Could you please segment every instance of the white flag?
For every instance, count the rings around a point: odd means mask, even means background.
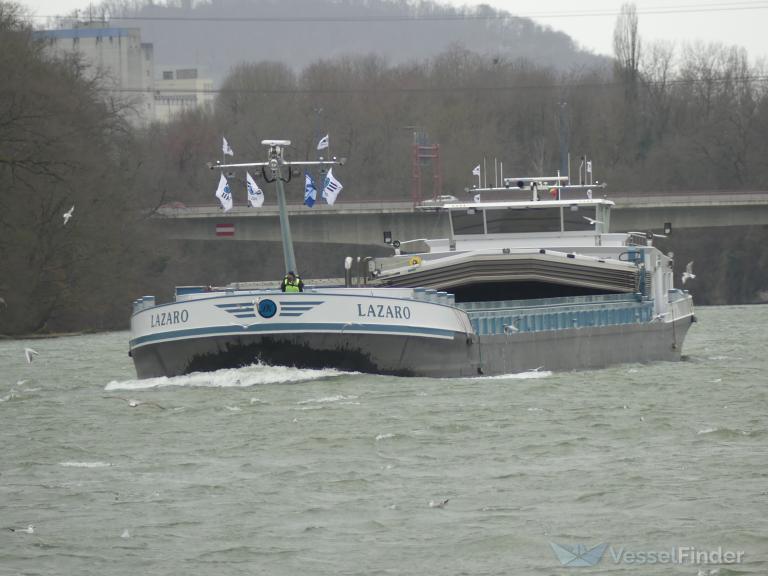
[[[475,176],[480,176],[480,165],[478,164],[472,171],[472,175]]]
[[[230,210],[233,206],[233,201],[231,191],[226,178],[222,172],[220,179],[219,185],[215,195],[220,201],[223,208],[225,212]]]
[[[587,161],[586,166],[586,172],[591,174],[592,172],[592,161]]]
[[[234,156],[234,153],[231,147],[228,143],[226,139],[226,138],[223,137],[222,151],[224,155],[227,155]]]
[[[318,151],[329,148],[329,135],[327,134],[318,142],[317,149]]]
[[[246,172],[246,179],[249,205],[255,208],[262,206],[264,202],[264,196],[263,192],[256,183],[248,172]]]
[[[322,194],[322,196],[330,206],[334,204],[338,195],[344,187],[338,180],[336,180],[332,173],[332,169],[329,169],[324,182],[324,188]]]

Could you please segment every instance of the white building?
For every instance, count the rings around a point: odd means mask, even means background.
[[[129,120],[136,124],[145,124],[153,121],[155,114],[153,45],[141,42],[141,30],[137,28],[110,27],[109,22],[98,21],[94,22],[77,22],[73,28],[36,31],[35,36],[47,40],[52,54],[60,56],[77,53],[88,67],[86,73],[89,78],[98,78],[102,85],[110,90],[119,103],[127,107],[124,113]]]
[[[213,107],[214,98],[213,87],[213,80],[204,76],[204,72],[201,68],[193,67],[161,67],[155,82],[155,90],[154,103],[155,117],[157,121],[166,122],[171,120],[180,113],[199,108],[210,111]]]

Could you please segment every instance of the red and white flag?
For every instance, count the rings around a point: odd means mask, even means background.
[[[235,234],[235,225],[232,223],[225,224],[216,224],[216,236],[221,237],[233,237]]]

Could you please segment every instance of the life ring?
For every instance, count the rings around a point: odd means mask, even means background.
[[[414,256],[408,260],[408,265],[411,266],[417,266],[421,264],[423,259],[419,256]]]

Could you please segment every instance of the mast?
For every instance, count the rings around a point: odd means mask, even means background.
[[[263,140],[261,144],[267,147],[267,161],[263,162],[240,163],[234,164],[208,163],[208,167],[212,170],[218,169],[237,168],[261,167],[266,181],[276,183],[281,233],[285,267],[285,272],[292,271],[297,272],[295,256],[286,203],[284,184],[291,180],[291,167],[296,166],[304,167],[308,166],[341,165],[345,164],[346,158],[326,160],[308,161],[289,161],[284,158],[284,149],[291,145],[291,140]]]

